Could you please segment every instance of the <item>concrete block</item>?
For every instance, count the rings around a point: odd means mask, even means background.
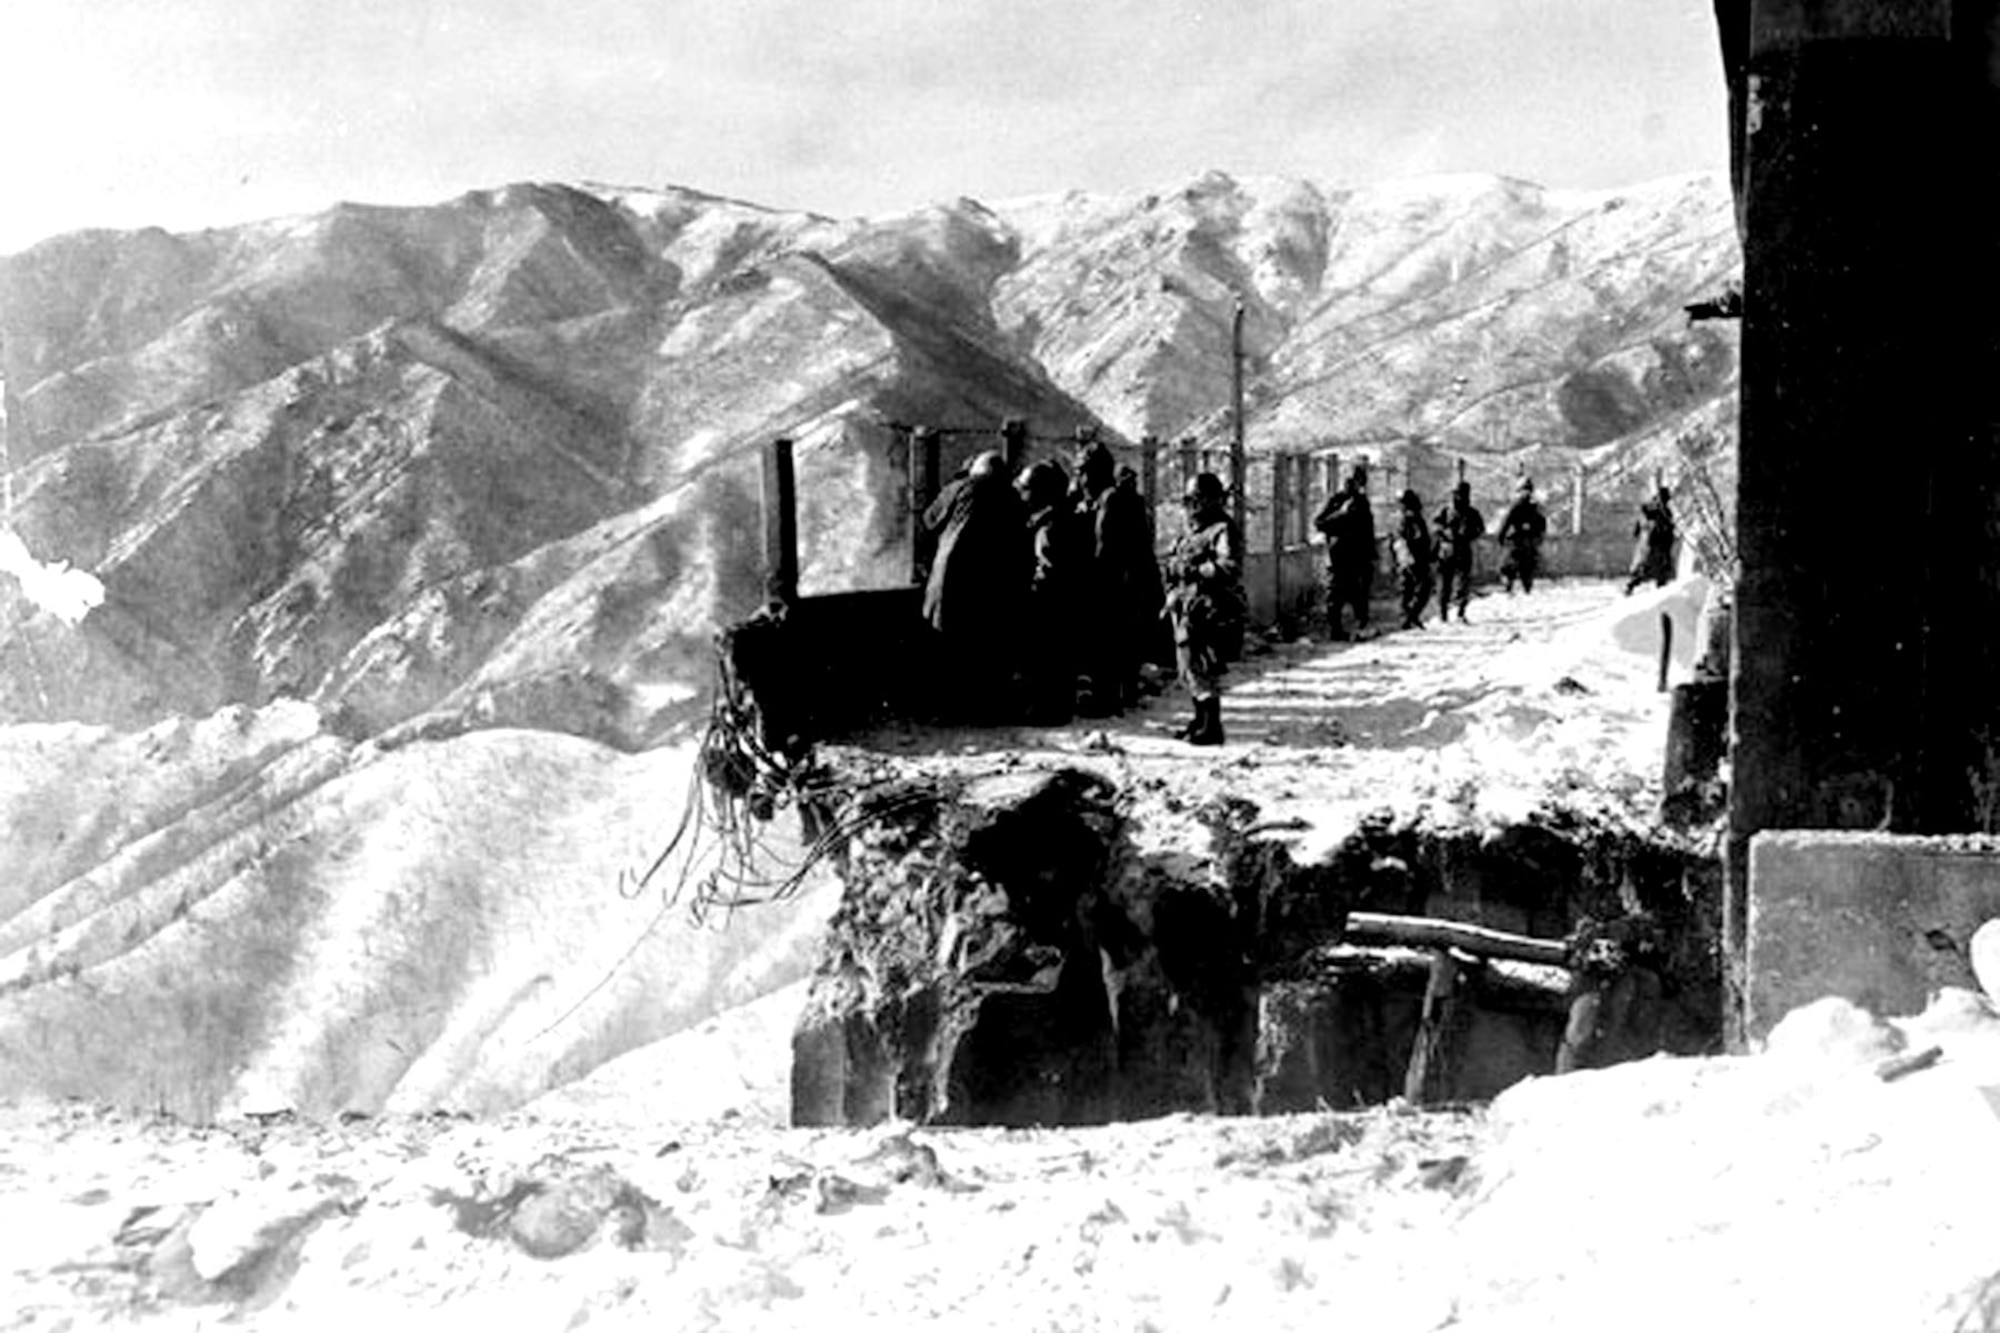
[[[1844,997],[1882,1016],[1920,1013],[1932,992],[1944,986],[1977,987],[1970,963],[1970,939],[1982,923],[2000,915],[2000,838],[1973,835],[1925,837],[1871,832],[1791,830],[1759,832],[1750,842],[1744,1006],[1746,1036],[1760,1042],[1790,1009],[1828,995]]]

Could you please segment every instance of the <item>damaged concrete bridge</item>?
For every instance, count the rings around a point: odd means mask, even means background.
[[[793,1041],[794,1123],[1089,1123],[1176,1111],[1271,1112],[1380,1102],[1400,1095],[1427,1104],[1488,1097],[1524,1076],[1654,1053],[1712,1050],[1720,1034],[1720,865],[1712,840],[1662,827],[1657,816],[1669,697],[1658,689],[1662,619],[1680,626],[1672,674],[1686,674],[1705,587],[1695,579],[1627,599],[1613,583],[1561,582],[1528,597],[1482,596],[1468,624],[1384,635],[1356,644],[1267,643],[1233,670],[1224,699],[1230,743],[1198,756],[1169,735],[1180,701],[1168,695],[1119,718],[1064,727],[945,728],[893,722],[822,748],[854,795],[840,871],[846,884]]]

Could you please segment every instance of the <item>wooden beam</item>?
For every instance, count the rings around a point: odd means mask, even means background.
[[[1356,944],[1381,943],[1423,948],[1455,948],[1479,958],[1498,958],[1558,966],[1567,965],[1567,946],[1562,941],[1533,938],[1457,921],[1362,912],[1349,912],[1342,940]]]
[[[1431,1105],[1450,1099],[1466,1019],[1471,977],[1463,974],[1460,963],[1449,949],[1435,949],[1431,955],[1431,968],[1426,988],[1420,1022],[1405,1072],[1404,1098],[1416,1106]]]

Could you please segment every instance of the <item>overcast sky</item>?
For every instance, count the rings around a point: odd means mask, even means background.
[[[1492,171],[1557,185],[1605,186],[1727,165],[1723,91],[1708,0],[674,0],[0,0],[1,254],[59,231],[88,226],[187,228],[317,209],[337,200],[422,203],[517,180],[591,180],[633,185],[680,184],[767,204],[842,214],[891,212],[961,195],[990,200],[1057,190],[1165,187],[1208,168],[1353,184],[1433,171]]]

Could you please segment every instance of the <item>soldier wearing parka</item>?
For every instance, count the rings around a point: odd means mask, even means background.
[[[941,639],[948,674],[966,685],[969,698],[1003,699],[1010,685],[1021,610],[1029,573],[1024,510],[999,451],[985,451],[974,458],[963,473],[947,484],[922,517],[927,529],[938,536],[925,590],[922,615]]]
[[[1077,486],[1073,494],[1081,543],[1087,552],[1088,578],[1079,626],[1082,657],[1077,706],[1086,716],[1105,716],[1138,703],[1140,670],[1159,619],[1161,591],[1151,514],[1136,485],[1120,485],[1113,456],[1105,446],[1092,440],[1079,457]]]

